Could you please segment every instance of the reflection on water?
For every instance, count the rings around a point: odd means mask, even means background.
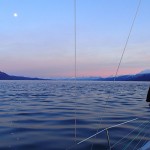
[[[149,83],[139,82],[116,82],[113,86],[113,82],[77,82],[77,93],[75,94],[74,82],[46,81],[0,81],[0,149],[4,150],[7,149],[24,150],[29,149],[34,150],[58,150],[65,149],[90,150],[107,149],[108,147],[106,133],[104,132],[89,140],[79,145],[75,144],[74,131],[75,106],[76,104],[77,120],[77,142],[78,142],[94,134],[104,128],[138,117],[138,120],[115,128],[109,130],[110,142],[111,146],[114,145],[113,149],[122,149],[130,143],[130,147],[126,147],[126,149],[137,149],[144,144],[144,142],[148,141],[150,137],[149,132],[149,125],[147,122],[142,125],[143,121],[149,120],[150,109],[145,101]],[[114,144],[124,136],[131,132],[133,132],[119,143],[115,145]]]

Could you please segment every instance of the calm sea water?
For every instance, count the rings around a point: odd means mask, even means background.
[[[137,149],[143,145],[146,142],[150,140],[149,122],[150,116],[150,108],[145,101],[149,83],[143,82],[117,82],[114,84],[111,82],[77,82],[76,87],[74,82],[50,81],[0,81],[0,149],[5,150],[5,149],[22,150],[62,150],[68,149],[87,150],[100,150],[107,149],[108,147],[106,132],[103,132],[81,144],[75,144],[105,128],[126,121],[137,118],[139,118],[132,122],[110,129],[109,130],[110,145],[113,146],[113,150]],[[75,117],[76,119],[76,139],[75,136]],[[118,143],[115,143],[120,140],[122,140]]]

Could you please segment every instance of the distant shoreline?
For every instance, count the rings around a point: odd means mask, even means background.
[[[117,76],[116,78],[114,77],[84,77],[70,78],[72,77],[68,78],[70,77],[63,78],[59,77],[61,78],[47,78],[49,79],[37,78],[27,77],[19,76],[15,76],[9,75],[3,72],[0,72],[0,80],[45,80],[58,81],[62,80],[60,81],[71,81],[75,80],[80,81],[150,81],[150,73],[139,74],[131,75],[125,75]]]

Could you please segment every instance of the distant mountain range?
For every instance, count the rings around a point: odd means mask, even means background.
[[[0,80],[42,80],[44,79],[36,78],[25,77],[19,76],[12,76],[0,71]]]
[[[150,73],[150,69],[146,69],[148,70],[144,70],[139,73],[140,74],[146,74]]]
[[[107,78],[99,77],[80,77],[78,78],[77,76],[76,80],[78,81],[115,81],[113,80],[118,81],[150,81],[150,73],[147,73],[145,74],[128,75],[124,75],[118,76],[116,78],[114,77],[105,77]],[[69,78],[61,79],[61,78],[58,80],[75,80],[74,78]]]
[[[146,70],[134,75],[125,75],[117,76],[114,80],[114,77],[113,76],[104,78],[105,77],[77,77],[76,80],[81,81],[115,81],[113,80],[118,81],[150,81],[150,70]],[[9,75],[5,73],[0,71],[0,80],[46,80],[46,79],[38,78],[25,77],[19,76],[15,76]],[[75,80],[75,78],[53,78],[51,79],[47,79],[48,80]]]
[[[150,81],[150,69],[142,71],[140,73],[133,75],[122,75],[118,76],[115,78],[114,76],[106,77],[77,77],[76,80],[81,81],[115,81],[113,80],[118,81]],[[61,79],[60,77],[60,80],[75,80],[75,78],[67,78]]]
[[[147,73],[143,74],[139,74],[131,75],[127,75],[117,76],[114,80],[114,77],[103,78],[101,81],[115,81],[113,80],[118,81],[150,81],[150,73]]]

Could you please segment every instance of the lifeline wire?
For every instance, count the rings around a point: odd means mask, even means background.
[[[145,138],[146,141],[144,143],[143,141],[142,148],[147,142],[147,138],[146,140]],[[149,134],[148,132],[147,134]]]
[[[110,147],[112,148],[119,144],[119,142],[120,144],[122,140],[126,138],[132,133],[136,130],[141,126],[147,122],[148,121],[146,121],[142,123],[137,127],[135,128],[129,133],[118,141]]]
[[[147,126],[149,123],[149,121],[139,132],[135,137],[135,138],[130,141],[123,149],[123,150],[127,150],[127,149],[130,145],[142,132]]]
[[[99,134],[103,132],[107,129],[107,130],[112,128],[117,127],[124,124],[137,120],[139,118],[137,118],[130,120],[116,125],[111,126],[100,131],[95,134],[94,134],[91,136],[77,143],[78,144],[80,144],[90,139]]]
[[[137,148],[140,143],[145,137],[147,133],[148,132],[145,132],[139,141],[133,149],[133,150],[137,149]]]

